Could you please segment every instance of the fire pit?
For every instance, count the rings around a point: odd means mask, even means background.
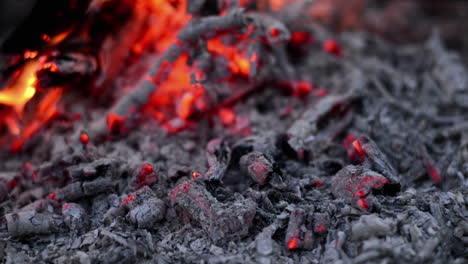
[[[466,263],[468,239],[468,73],[465,66],[468,43],[460,30],[467,17],[454,15],[468,8],[462,1],[440,6],[437,1],[305,0],[190,0],[121,0],[53,1],[4,1],[0,21],[0,258],[6,263],[438,263]]]

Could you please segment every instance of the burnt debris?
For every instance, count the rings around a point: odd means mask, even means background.
[[[81,4],[76,10],[85,20],[64,32],[63,39],[45,35],[38,50],[30,50],[20,55],[2,54],[6,59],[0,61],[0,142],[5,146],[0,155],[0,262],[11,263],[352,263],[465,263],[468,256],[468,166],[467,79],[466,58],[446,48],[443,37],[447,32],[435,32],[413,44],[390,43],[368,32],[333,32],[316,21],[335,22],[339,28],[362,28],[388,35],[392,26],[374,22],[376,7],[352,9],[348,3],[334,16],[334,6],[343,0],[293,1],[160,1],[157,6],[146,0],[128,1],[91,1],[85,16]],[[8,101],[18,84],[26,84],[23,97]],[[395,6],[387,3],[392,8],[383,21],[395,21]],[[161,32],[151,21],[168,26]],[[112,16],[126,18],[113,25]],[[354,0],[362,6],[376,2]],[[400,7],[403,13],[413,12],[410,7]],[[415,20],[428,21],[419,16],[410,17]],[[363,18],[354,17],[364,12]]]

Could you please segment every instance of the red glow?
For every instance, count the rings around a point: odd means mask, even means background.
[[[323,182],[319,180],[320,181],[316,181],[311,184],[314,186],[319,186],[323,184]]]
[[[320,90],[317,90],[315,94],[317,95],[315,96],[319,96],[321,97],[327,95],[328,91],[327,93],[327,90],[323,89],[318,89]]]
[[[114,113],[110,113],[107,117],[107,125],[108,131],[114,134],[118,134],[122,132],[123,127],[125,119],[125,117],[120,116]]]
[[[80,141],[83,145],[87,145],[89,141],[89,137],[87,133],[81,133],[80,136]]]
[[[182,185],[178,185],[171,193],[170,196],[172,199],[175,199],[176,196],[182,193],[186,193],[185,194],[189,192],[191,188],[192,187],[190,183],[183,183]]]
[[[358,202],[357,202],[360,207],[366,210],[369,208],[367,202],[363,199],[359,199]]]
[[[298,242],[299,242],[297,237],[293,237],[288,241],[287,246],[289,250],[297,249],[298,247]]]
[[[55,200],[56,196],[56,194],[55,193],[51,193],[49,196],[49,197],[51,200]]]
[[[41,36],[42,40],[46,41],[50,41],[50,36],[49,36],[45,34],[44,34]]]
[[[324,229],[323,225],[318,225],[317,230],[317,232],[321,233],[325,231],[325,227]]]
[[[193,113],[207,106],[203,101],[204,95],[204,88],[199,84],[192,84],[190,77],[191,72],[198,72],[195,68],[188,65],[188,55],[181,55],[172,66],[164,82],[161,83],[156,91],[152,95],[148,103],[143,109],[145,113],[153,117],[157,120],[163,123],[173,119],[176,116],[183,120],[189,120]],[[163,63],[163,67],[169,67],[169,63],[165,66]]]
[[[11,191],[12,190],[17,186],[17,181],[13,179],[14,180],[9,181],[8,183],[8,187]]]
[[[145,163],[140,170],[140,174],[144,174],[146,175],[150,174],[154,172],[154,169],[151,164]]]
[[[23,57],[26,59],[33,59],[37,57],[38,53],[38,51],[29,51],[29,50],[25,52]]]
[[[125,204],[129,203],[129,202],[134,200],[134,196],[131,194],[126,197],[127,198],[122,199],[122,200],[121,202]]]
[[[207,41],[207,49],[211,52],[216,54],[225,56],[229,62],[229,67],[231,71],[234,75],[241,75],[248,76],[250,73],[250,62],[239,49],[238,47],[234,46],[229,46],[224,44],[221,37],[218,37]],[[256,60],[258,56],[254,55],[251,57]]]
[[[155,171],[152,165],[148,163],[144,163],[141,167],[138,173],[135,183],[136,187],[139,188],[153,184],[156,180],[157,178],[157,174],[156,176]]]
[[[279,36],[280,32],[277,28],[271,28],[269,32],[270,34],[273,38],[277,38]]]
[[[62,209],[66,210],[70,208],[70,204],[66,203],[62,205]]]
[[[195,179],[197,179],[201,176],[196,172],[192,172],[192,177]]]
[[[143,33],[143,37],[138,40],[133,46],[132,51],[136,54],[141,54],[145,49],[154,47],[157,51],[162,52],[166,50],[174,41],[177,35],[186,23],[191,19],[191,15],[187,13],[187,1],[185,0],[176,1],[172,0],[135,0],[135,13],[139,16],[149,15],[152,25]]]
[[[42,69],[46,69],[50,71],[51,72],[59,72],[59,68],[58,68],[57,64],[50,62],[49,63],[45,63],[42,68]]]
[[[219,111],[219,116],[223,124],[223,125],[227,126],[231,124],[235,121],[235,115],[234,111],[230,108],[221,108]]]
[[[362,149],[361,144],[359,140],[354,140],[352,144],[353,146],[360,156],[364,156],[365,154],[364,150]]]
[[[38,106],[33,119],[25,128],[22,133],[21,137],[14,142],[11,147],[11,151],[16,152],[20,151],[24,142],[28,139],[44,125],[48,121],[57,113],[57,105],[61,97],[62,92],[62,88],[57,88],[47,93],[47,95],[43,97]]]
[[[328,53],[338,57],[341,57],[342,53],[341,48],[337,42],[333,39],[328,39],[323,45],[323,50]]]
[[[429,164],[428,165],[429,174],[431,178],[434,183],[439,183],[441,180],[441,178],[437,169],[433,166]]]
[[[300,98],[303,98],[310,94],[313,89],[314,89],[314,85],[311,83],[306,81],[300,80],[298,81],[289,81],[283,82],[279,85],[283,88],[289,89],[293,96]]]
[[[177,108],[177,115],[182,119],[187,120],[190,116],[192,112],[193,105],[195,100],[195,96],[190,92],[185,92],[187,93],[184,93],[181,99]]]
[[[313,89],[313,85],[310,83],[303,81],[299,81],[298,83],[297,81],[297,86],[296,93],[298,97],[304,97],[308,95],[312,90]]]
[[[291,38],[290,42],[292,45],[299,46],[305,44],[309,44],[313,43],[313,39],[311,35],[307,32],[294,32],[291,34]]]

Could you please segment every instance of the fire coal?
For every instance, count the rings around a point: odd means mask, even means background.
[[[169,263],[422,263],[466,263],[468,238],[467,205],[468,146],[467,117],[468,79],[466,49],[453,43],[467,43],[455,21],[466,21],[466,17],[455,17],[456,11],[467,5],[448,5],[436,16],[436,1],[390,1],[356,0],[278,1],[134,0],[48,1],[36,0],[14,7],[12,1],[4,2],[16,16],[0,16],[0,210],[0,259],[8,263],[41,262],[68,263],[123,263],[146,262]],[[442,26],[438,32],[427,32],[421,25]]]

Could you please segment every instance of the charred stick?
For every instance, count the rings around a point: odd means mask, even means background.
[[[33,211],[26,211],[23,212],[8,214],[5,216],[7,223],[8,231],[11,236],[18,237],[31,235],[44,234],[49,234],[59,232],[65,229],[63,220],[62,216],[45,213],[40,213]]]
[[[210,39],[223,32],[247,26],[253,22],[253,18],[244,14],[238,9],[224,16],[219,16],[207,17],[196,21],[192,21],[178,34],[176,43],[173,43],[169,48],[158,60],[154,67],[149,72],[144,81],[127,95],[121,99],[110,109],[109,113],[113,113],[119,115],[127,115],[131,109],[137,109],[146,104],[151,95],[157,88],[159,84],[166,80],[168,72],[171,70],[172,65],[181,55],[198,46],[201,39],[204,40]],[[106,127],[106,117],[104,117],[92,125],[92,133],[94,136],[104,134]]]

